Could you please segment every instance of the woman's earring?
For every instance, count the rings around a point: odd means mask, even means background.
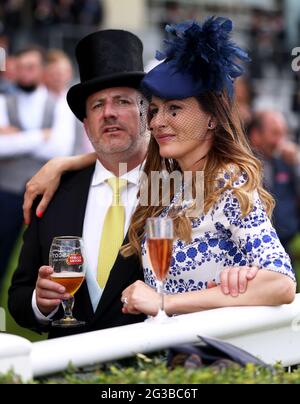
[[[212,121],[211,120],[208,124],[208,129],[213,129],[214,125]]]

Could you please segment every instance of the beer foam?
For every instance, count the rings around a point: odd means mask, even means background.
[[[55,278],[70,278],[83,277],[85,274],[82,272],[58,272],[60,273],[55,272],[54,273],[50,275],[50,277]]]

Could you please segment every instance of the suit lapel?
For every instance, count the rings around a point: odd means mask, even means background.
[[[68,210],[61,219],[63,224],[62,229],[65,235],[74,235],[82,238],[84,220],[87,201],[91,179],[94,171],[94,165],[81,171],[75,176],[66,181],[62,186],[62,193],[61,191],[62,202]],[[76,300],[85,306],[84,312],[89,319],[93,319],[93,309],[86,281],[85,281],[76,294]],[[76,312],[76,308],[78,308],[80,314],[81,310],[76,304],[73,312]]]
[[[76,175],[71,178],[70,181],[66,181],[62,187],[62,191],[65,191],[61,194],[64,199],[63,202],[68,210],[62,220],[66,221],[66,216],[68,216],[70,225],[73,229],[74,235],[82,236],[83,230],[83,226],[87,201],[91,179],[94,171],[94,165],[83,170]]]

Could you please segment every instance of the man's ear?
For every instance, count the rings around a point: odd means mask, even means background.
[[[88,127],[87,119],[85,118],[84,117],[83,123],[85,131],[87,135],[89,134]]]

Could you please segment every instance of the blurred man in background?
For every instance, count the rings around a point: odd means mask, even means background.
[[[65,97],[67,91],[70,86],[71,82],[73,78],[73,68],[70,59],[66,53],[59,49],[50,49],[46,55],[46,60],[44,72],[44,83],[49,91],[56,97]]]
[[[44,82],[48,90],[56,99],[65,104],[66,108],[68,108],[66,98],[67,90],[68,90],[73,79],[73,67],[69,56],[63,51],[59,49],[50,49],[46,55],[46,60],[44,72]],[[74,148],[73,146],[72,154],[79,154],[91,151],[93,150],[92,146],[85,134],[84,128],[81,122],[74,116],[73,116],[75,132]]]
[[[12,250],[22,226],[22,212],[23,194],[27,180],[49,159],[55,156],[72,154],[74,145],[75,121],[65,101],[57,100],[49,92],[43,84],[45,55],[43,50],[38,47],[29,47],[16,54],[16,93],[0,97],[0,218],[1,222],[0,231],[0,284]]]
[[[298,146],[288,139],[288,128],[286,120],[282,114],[276,111],[266,110],[255,113],[248,129],[248,135],[252,146],[263,163],[264,173],[264,184],[268,191],[274,196],[276,203],[273,216],[275,228],[284,247],[288,249],[290,242],[299,230],[300,218],[299,219],[300,185],[300,154]]]

